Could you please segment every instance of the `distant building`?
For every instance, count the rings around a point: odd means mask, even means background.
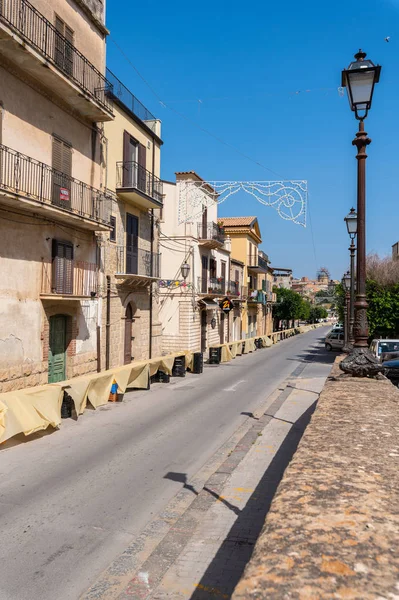
[[[399,242],[396,242],[396,243],[392,245],[392,259],[397,260],[395,259],[399,259]]]
[[[280,288],[291,289],[293,280],[292,269],[272,267],[273,275],[273,282],[274,286]]]

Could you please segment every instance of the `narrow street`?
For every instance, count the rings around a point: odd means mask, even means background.
[[[185,379],[173,379],[169,385],[156,383],[149,391],[126,393],[125,402],[86,412],[78,421],[65,420],[60,431],[42,435],[17,446],[5,448],[0,452],[1,493],[0,498],[0,527],[2,534],[0,557],[0,600],[77,600],[110,564],[140,533],[148,522],[152,520],[182,488],[182,482],[164,478],[167,473],[185,473],[188,482],[281,383],[312,357],[326,377],[335,354],[326,355],[319,344],[328,329],[323,328],[284,341],[272,347],[219,366],[206,366],[202,376],[188,374]]]

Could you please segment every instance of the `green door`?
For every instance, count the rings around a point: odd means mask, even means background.
[[[48,381],[50,383],[54,383],[65,380],[66,376],[65,369],[66,371],[66,317],[62,315],[57,315],[50,318],[50,333],[49,356]]]

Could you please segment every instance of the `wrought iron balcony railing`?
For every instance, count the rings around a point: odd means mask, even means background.
[[[86,184],[74,178],[54,169],[48,165],[0,144],[0,190],[19,195],[46,205],[51,205],[66,212],[104,224],[108,224],[108,213],[105,196],[101,191]]]
[[[263,271],[267,271],[268,269],[268,262],[264,258],[259,255],[249,255],[248,258],[248,263],[247,263],[249,268],[257,269],[261,269]]]
[[[206,224],[198,223],[198,239],[203,240],[212,240],[218,242],[223,245],[225,238],[225,236],[223,231],[215,222],[211,222]]]
[[[143,277],[147,277],[160,278],[160,254],[156,253],[133,246],[116,246],[117,258],[117,275],[135,275]]]
[[[96,264],[90,262],[73,260],[67,261],[64,259],[65,264],[60,268],[54,268],[54,263],[50,262],[42,262],[42,270],[41,295],[65,295],[89,297],[95,297],[98,289],[98,269]]]
[[[102,73],[92,64],[88,60],[72,43],[57,30],[53,24],[49,21],[27,0],[0,0],[0,20],[8,25],[36,50],[96,101],[100,105],[112,114],[112,102],[109,83]]]
[[[204,278],[198,277],[198,292],[202,294],[226,294],[226,283],[224,279],[220,278]]]
[[[162,181],[145,168],[134,161],[126,162],[117,162],[117,189],[136,189],[159,202],[162,203],[163,186]]]

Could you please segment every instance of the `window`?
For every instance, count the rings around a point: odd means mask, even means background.
[[[54,60],[59,68],[69,75],[73,75],[73,51],[74,35],[73,31],[60,17],[56,16],[55,19],[55,27],[57,31],[55,35]]]
[[[211,258],[209,262],[210,276],[211,279],[216,279],[216,260],[212,258]]]
[[[52,244],[52,283],[51,285],[52,293],[61,294],[73,294],[73,245],[69,242],[63,242],[53,239]]]
[[[333,333],[329,335],[328,338],[332,340],[336,340],[338,339],[338,335],[337,333]]]
[[[115,242],[116,242],[116,217],[111,215],[110,218],[110,225],[112,229],[111,228],[110,235],[110,241]]]
[[[57,171],[53,173],[53,203],[63,208],[71,209],[71,186],[72,164],[72,149],[71,145],[56,136],[53,136],[52,157],[52,167]]]

